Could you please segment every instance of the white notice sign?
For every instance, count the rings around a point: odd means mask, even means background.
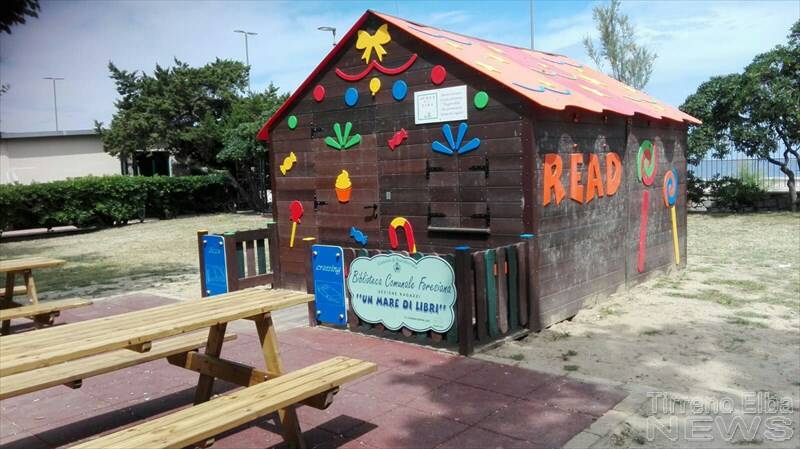
[[[467,120],[467,86],[461,86],[414,92],[415,118],[415,124],[422,124],[463,120]]]

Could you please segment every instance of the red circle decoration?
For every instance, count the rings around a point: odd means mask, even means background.
[[[326,92],[324,86],[317,84],[313,90],[313,97],[315,101],[319,102],[323,101]]]
[[[435,85],[439,85],[443,83],[446,77],[447,73],[445,68],[441,65],[437,65],[432,69],[431,76],[431,80]]]

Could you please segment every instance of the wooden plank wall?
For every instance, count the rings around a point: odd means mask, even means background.
[[[297,238],[312,236],[320,243],[353,246],[348,230],[355,225],[369,236],[368,249],[388,249],[388,223],[396,216],[406,217],[413,225],[418,251],[452,252],[453,247],[464,244],[476,249],[495,247],[517,242],[520,233],[530,230],[532,211],[523,215],[523,138],[527,106],[516,96],[468,68],[390,27],[392,41],[385,46],[388,53],[381,63],[387,67],[398,67],[416,52],[418,59],[410,69],[396,77],[374,73],[353,84],[340,79],[332,70],[337,67],[350,74],[363,71],[362,50],[356,50],[354,40],[310,86],[321,84],[326,88],[325,101],[316,103],[308,89],[271,132],[270,141],[273,192],[284,287],[304,290],[302,255],[287,246],[291,225],[288,219],[288,205],[293,199],[303,202],[305,214],[298,228]],[[465,141],[477,136],[481,141],[480,148],[462,156],[445,156],[430,150],[433,140],[445,141],[441,130],[443,123],[414,125],[413,92],[466,84],[468,88],[469,128]],[[484,220],[467,218],[474,213],[484,213],[487,204],[491,206],[491,235],[427,233],[429,204],[437,211],[447,213],[448,217],[431,224],[437,226],[483,227]],[[323,137],[333,135],[332,125],[353,122],[353,132],[362,134],[362,142],[348,150],[337,151],[325,145]],[[353,184],[353,197],[347,205],[337,203],[333,187],[335,178],[342,169],[349,171]],[[390,91],[395,80],[404,80],[409,86],[405,101],[395,102]],[[438,63],[448,71],[446,82],[436,87],[430,80],[430,69]],[[401,128],[408,130],[408,138],[393,152],[385,142]],[[360,95],[358,106],[351,108],[346,106],[342,97],[347,87],[356,87]],[[479,112],[472,104],[473,95],[483,89],[490,95],[489,105]],[[291,150],[297,155],[297,162],[286,177],[277,169]],[[375,75],[382,81],[381,90],[373,97],[369,94],[368,83]],[[472,165],[483,165],[488,158],[490,168],[488,179],[482,172],[468,170]],[[289,115],[297,116],[299,123],[295,130],[288,130],[287,119]],[[381,23],[373,19],[364,26],[372,33]],[[444,169],[426,177],[426,164]],[[314,196],[328,204],[314,211]],[[372,204],[378,204],[378,219],[372,218]],[[407,249],[402,235],[399,249]],[[319,129],[311,139],[313,128]]]
[[[685,256],[686,215],[685,192],[685,128],[661,121],[631,120],[614,114],[602,115],[567,109],[561,113],[536,108],[532,113],[535,138],[535,164],[538,183],[535,187],[535,227],[539,248],[536,286],[541,326],[547,326],[572,316],[585,306],[616,291],[621,287],[636,284],[652,271],[668,268],[674,264],[669,210],[664,207],[661,192],[664,172],[673,165],[679,170],[680,186],[678,216],[682,256]],[[590,153],[600,154],[602,180],[606,188],[605,155],[608,151],[619,153],[623,166],[622,183],[615,195],[596,198],[584,205],[572,200],[569,195],[570,153],[584,153],[584,164],[581,168],[581,185],[586,183],[586,165]],[[647,271],[639,275],[636,268],[642,185],[636,177],[636,156],[642,139],[651,139],[659,149],[657,175],[651,189],[648,234]],[[567,195],[558,206],[553,199],[549,205],[543,206],[542,166],[544,154],[557,153],[562,157],[564,170],[561,179]]]

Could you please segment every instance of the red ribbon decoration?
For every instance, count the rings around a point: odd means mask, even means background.
[[[338,68],[335,69],[335,73],[343,80],[351,82],[359,81],[369,74],[374,69],[375,69],[384,74],[389,75],[397,75],[405,71],[413,65],[417,58],[417,54],[412,54],[408,61],[402,65],[396,68],[387,68],[383,66],[376,60],[372,60],[363,71],[353,75],[346,74]]]

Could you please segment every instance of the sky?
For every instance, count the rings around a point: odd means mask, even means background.
[[[241,29],[259,33],[249,39],[252,87],[257,91],[272,82],[288,93],[295,89],[331,49],[332,34],[316,30],[320,26],[334,26],[341,37],[367,8],[463,34],[518,46],[530,46],[530,1],[297,1],[197,1],[133,0],[103,1],[41,0],[40,15],[12,28],[12,34],[0,34],[0,81],[11,89],[0,97],[0,132],[55,131],[52,82],[41,78],[48,76],[64,77],[57,87],[59,129],[64,130],[91,129],[95,120],[109,123],[115,111],[116,88],[108,76],[107,63],[112,60],[121,69],[152,72],[156,64],[170,66],[174,58],[199,66],[218,58],[245,61],[244,38],[232,30]],[[785,42],[791,25],[800,18],[800,1],[623,1],[622,8],[635,25],[639,41],[658,53],[653,76],[645,90],[655,97],[678,107],[708,77],[741,71],[756,55]],[[596,34],[591,13],[598,1],[535,0],[535,49],[562,54],[593,66],[582,45],[583,37]]]

